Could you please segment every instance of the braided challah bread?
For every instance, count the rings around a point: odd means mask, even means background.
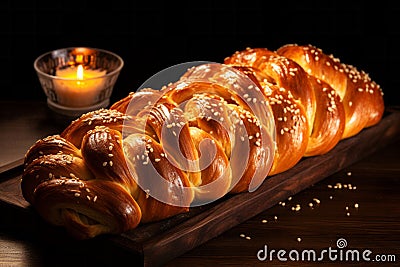
[[[132,93],[115,103],[108,109],[101,109],[84,114],[73,122],[61,133],[37,141],[26,153],[21,184],[23,196],[38,212],[44,219],[53,224],[63,226],[77,239],[87,239],[103,234],[117,234],[135,228],[140,224],[164,219],[187,211],[192,207],[208,203],[229,194],[256,190],[266,178],[292,168],[303,157],[320,155],[328,152],[341,140],[355,135],[364,128],[377,124],[383,116],[384,104],[381,89],[366,73],[323,53],[320,49],[310,46],[286,45],[273,52],[264,48],[248,49],[237,52],[225,59],[224,64],[212,63],[204,64],[191,68],[176,82],[157,90],[149,88]]]

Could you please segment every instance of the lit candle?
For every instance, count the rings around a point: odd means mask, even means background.
[[[57,96],[57,100],[59,104],[70,107],[85,107],[90,106],[98,102],[99,95],[104,86],[104,78],[99,78],[107,73],[104,71],[87,69],[85,70],[81,64],[76,67],[73,66],[69,68],[61,69],[56,71],[56,76],[62,79],[54,79],[54,86]]]

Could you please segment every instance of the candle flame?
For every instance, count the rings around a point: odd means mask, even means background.
[[[83,80],[84,75],[83,74],[83,67],[82,65],[78,65],[77,72],[77,79],[82,80]]]

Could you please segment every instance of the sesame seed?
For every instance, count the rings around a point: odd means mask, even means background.
[[[74,195],[75,197],[79,197],[80,195],[81,194],[76,192]]]
[[[355,203],[354,206],[355,208],[359,208],[359,204],[357,203]]]
[[[296,206],[291,208],[293,209],[291,210],[298,211],[302,208],[301,207],[300,204],[296,204]]]
[[[297,239],[298,242],[301,242],[302,239],[299,237]]]
[[[343,187],[341,183],[335,183],[337,184],[333,187],[336,189],[342,189],[342,187]]]

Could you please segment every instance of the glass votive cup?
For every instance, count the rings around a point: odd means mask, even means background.
[[[94,48],[82,47],[72,47],[59,49],[45,53],[38,57],[34,62],[34,68],[37,74],[42,88],[47,98],[47,103],[49,107],[56,112],[68,116],[75,117],[87,112],[106,107],[109,105],[110,99],[113,89],[124,63],[121,57],[116,54],[106,50]]]

